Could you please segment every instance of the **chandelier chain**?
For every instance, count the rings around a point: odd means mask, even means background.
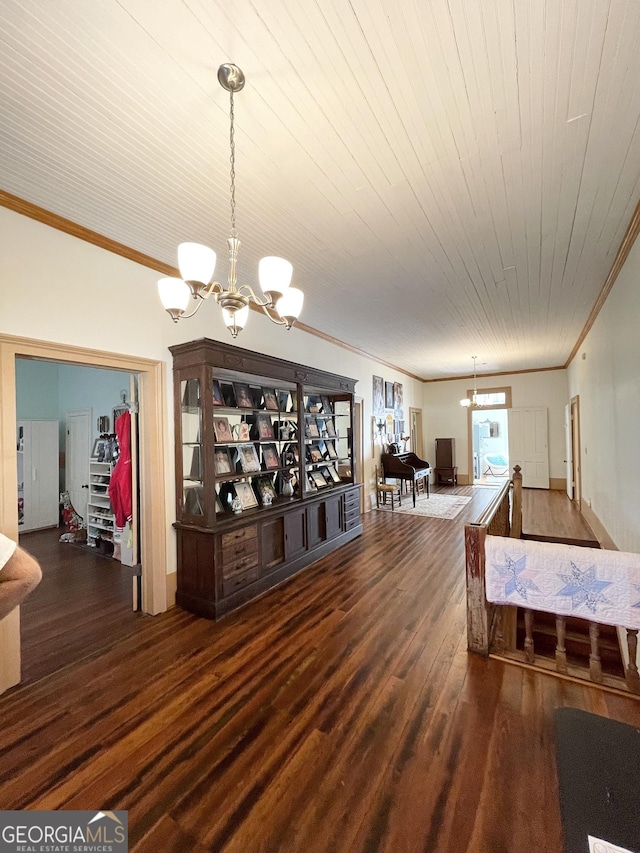
[[[234,92],[232,87],[230,90],[230,196],[231,218],[231,236],[236,238],[237,234],[235,209],[236,207],[235,190],[235,144],[234,121]]]

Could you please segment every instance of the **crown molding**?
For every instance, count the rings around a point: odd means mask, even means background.
[[[611,291],[619,273],[623,266],[640,232],[640,201],[639,201],[628,226],[601,292],[586,322],[584,327],[565,364],[567,368],[576,355],[593,325]]]
[[[0,205],[48,226],[151,269],[171,277],[179,277],[180,273],[178,269],[78,224],[68,219],[0,189]],[[357,355],[380,364],[417,381],[424,381],[421,377],[348,344],[303,323],[297,322],[294,328],[298,329]],[[251,308],[261,314],[261,309],[251,303]]]

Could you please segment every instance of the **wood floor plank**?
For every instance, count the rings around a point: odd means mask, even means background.
[[[242,610],[216,624],[176,609],[154,618],[130,612],[130,576],[110,587],[104,561],[94,556],[84,568],[79,554],[42,533],[31,540],[46,571],[43,590],[22,615],[28,679],[0,699],[0,808],[128,809],[131,852],[304,853],[488,853],[560,850],[562,844],[554,754],[554,708],[574,706],[640,726],[640,702],[466,653],[463,523],[476,517],[494,496],[490,488],[441,489],[473,498],[454,521],[375,511],[365,518],[364,535]],[[546,493],[529,501],[528,531],[548,536],[549,522],[566,509],[569,517],[560,524],[570,537],[580,528],[570,504]]]

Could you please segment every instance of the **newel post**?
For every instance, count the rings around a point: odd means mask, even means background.
[[[512,480],[513,486],[513,498],[510,537],[520,539],[522,532],[522,475],[520,465],[514,466],[514,472]]]
[[[485,655],[489,655],[489,631],[488,604],[486,600],[485,577],[485,551],[486,529],[484,525],[465,524],[466,581],[467,607],[467,649]]]

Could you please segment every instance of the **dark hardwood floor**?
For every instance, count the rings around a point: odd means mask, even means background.
[[[443,491],[474,495],[471,502],[454,521],[374,511],[365,518],[365,534],[247,608],[215,624],[175,608],[162,616],[133,618],[132,626],[53,675],[15,689],[0,699],[0,808],[129,809],[130,848],[138,853],[219,851],[223,853],[419,853],[529,853],[533,850],[562,851],[552,712],[561,705],[581,708],[640,726],[640,702],[466,653],[463,523],[477,516],[494,494],[487,488],[460,487]],[[100,624],[100,608],[91,615]],[[47,629],[39,638],[47,646]]]
[[[22,685],[28,684],[76,662],[88,654],[105,650],[116,641],[134,631],[142,615],[132,611],[132,573],[115,560],[100,556],[88,548],[60,542],[59,537],[64,530],[60,528],[27,533],[20,536],[20,545],[38,559],[43,568],[43,577],[40,585],[25,602],[21,611]]]

